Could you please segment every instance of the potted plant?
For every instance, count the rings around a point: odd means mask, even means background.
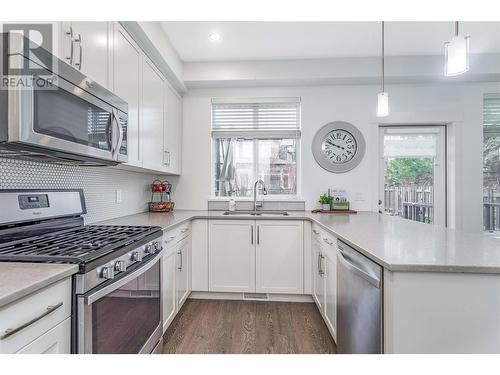
[[[320,202],[322,206],[322,210],[328,211],[331,209],[332,197],[328,195],[324,194],[322,195],[321,195],[319,199],[319,204]]]

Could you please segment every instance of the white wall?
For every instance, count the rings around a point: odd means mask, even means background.
[[[211,137],[211,97],[290,96],[302,98],[301,183],[301,195],[306,201],[306,208],[315,208],[318,196],[329,188],[344,188],[348,190],[354,209],[378,211],[378,119],[374,116],[378,86],[351,86],[279,87],[199,89],[190,90],[183,99],[183,174],[180,178],[176,190],[176,204],[177,208],[205,209],[211,194]],[[500,83],[455,85],[390,85],[387,89],[390,94],[391,116],[383,121],[391,123],[415,123],[450,122],[451,145],[457,145],[450,153],[454,159],[450,184],[453,217],[449,222],[460,229],[481,230],[482,220],[482,96],[484,92],[500,92]],[[366,154],[360,165],[352,171],[342,174],[332,174],[319,167],[313,157],[310,146],[315,133],[322,125],[335,120],[348,121],[357,126],[364,135],[367,145]],[[357,201],[353,199],[357,196],[362,198]]]

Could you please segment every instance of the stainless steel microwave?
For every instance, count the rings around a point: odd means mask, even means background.
[[[127,103],[91,79],[42,48],[30,49],[25,47],[29,41],[22,37],[10,37],[3,34],[2,39],[2,86],[0,90],[0,157],[26,158],[39,160],[62,161],[88,165],[114,165],[127,161],[127,135],[128,107]],[[4,67],[10,58],[12,66]]]

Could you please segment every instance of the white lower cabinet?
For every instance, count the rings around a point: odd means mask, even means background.
[[[209,224],[209,291],[214,292],[255,292],[255,221],[251,220],[212,220]]]
[[[72,281],[70,276],[19,300],[0,308],[0,353],[8,354],[17,352],[34,353],[70,353],[71,325],[70,327],[71,313]]]
[[[312,266],[313,298],[334,340],[337,341],[336,333],[337,331],[337,278],[336,269],[337,259],[336,255],[337,249],[337,239],[319,228],[313,226],[312,233]]]
[[[189,265],[190,261],[190,236],[179,243],[176,248],[177,263],[176,268],[176,276],[175,280],[176,290],[176,303],[178,308],[182,307],[190,292],[190,269]]]
[[[163,332],[166,330],[184,303],[191,292],[191,225],[188,223],[170,231],[164,232],[163,239],[163,245],[165,248],[162,259],[161,275],[162,311]]]
[[[290,294],[303,294],[303,221],[277,220],[211,220],[209,224],[209,292],[248,292]]]
[[[257,237],[256,244],[256,292],[263,293],[303,294],[303,221],[256,220]]]
[[[56,326],[24,347],[16,353],[21,354],[69,354],[71,351],[71,318],[68,318]]]
[[[323,260],[323,251],[321,243],[313,238],[312,243],[313,260],[312,258],[313,271],[312,275],[313,281],[313,298],[317,305],[320,312],[324,314],[325,297],[325,293],[324,272],[322,268]]]
[[[176,264],[177,254],[175,249],[168,249],[162,260],[162,298],[163,328],[164,332],[175,316],[176,310],[176,292],[175,288],[176,268]]]
[[[325,321],[335,341],[337,340],[336,334],[337,330],[336,324],[337,318],[337,293],[336,288],[337,284],[336,279],[336,252],[326,249],[324,257],[324,261],[323,265],[324,269],[325,291],[325,310],[324,315]]]

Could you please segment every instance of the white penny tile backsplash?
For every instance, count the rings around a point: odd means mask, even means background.
[[[156,176],[152,174],[139,173],[107,167],[84,167],[73,165],[65,165],[0,158],[0,189],[47,189],[80,188],[84,190],[87,212],[85,219],[86,224],[146,211],[148,207],[147,203],[151,195],[149,186]],[[122,197],[122,203],[115,203],[116,189],[121,189]]]

